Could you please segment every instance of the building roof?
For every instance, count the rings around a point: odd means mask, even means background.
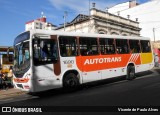
[[[88,19],[90,17],[88,15],[80,14],[76,16],[71,22],[72,23],[78,22],[84,20],[84,19]]]
[[[43,22],[46,22],[46,17],[41,17],[43,18],[40,18],[26,22],[26,24],[28,24],[34,22],[36,20]]]
[[[66,25],[66,27],[76,23],[82,22],[88,20],[90,16],[82,14],[78,14],[71,22],[67,22]],[[65,24],[60,24],[60,27],[55,28],[58,29],[60,29],[64,27],[63,25]]]

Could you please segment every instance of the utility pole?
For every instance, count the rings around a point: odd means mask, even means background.
[[[66,22],[67,12],[66,10],[64,13],[63,19],[64,17],[64,32],[65,30]]]
[[[89,1],[89,17],[90,15],[90,0]]]
[[[155,28],[153,28],[153,33],[154,43],[155,41]]]

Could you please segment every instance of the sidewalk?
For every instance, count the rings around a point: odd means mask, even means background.
[[[24,91],[22,91],[14,88],[10,88],[7,90],[0,90],[0,100],[13,97],[24,94],[28,93]]]

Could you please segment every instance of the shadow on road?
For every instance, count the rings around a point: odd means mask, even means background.
[[[144,76],[153,74],[154,72],[150,70],[142,72],[139,73],[136,73],[136,78]],[[155,70],[154,69],[154,71],[155,71]]]
[[[160,74],[160,68],[157,68],[153,70],[159,74]]]
[[[36,96],[38,96],[40,98],[46,98],[60,95],[69,93],[73,93],[84,90],[99,86],[102,86],[108,84],[108,85],[111,84],[115,83],[115,84],[119,83],[117,84],[122,83],[118,81],[126,81],[124,80],[128,81],[125,79],[125,76],[119,76],[121,77],[109,78],[111,79],[102,80],[94,82],[88,83],[81,85],[80,86],[77,90],[71,91],[70,92],[66,91],[62,88],[58,89],[54,89],[41,92],[38,92],[34,94],[30,94]],[[155,70],[156,73],[157,71],[160,75],[160,69],[154,69],[154,71],[150,71],[141,72],[137,74],[136,73],[136,78],[144,77],[144,76],[153,74]]]

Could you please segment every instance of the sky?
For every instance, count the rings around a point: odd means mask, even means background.
[[[73,20],[78,14],[89,14],[89,0],[0,0],[0,46],[13,46],[14,38],[20,33],[25,31],[25,23],[31,20],[33,20],[41,17],[41,15],[42,11],[44,16],[45,15],[47,19],[47,22],[49,22],[57,26],[58,26],[64,22],[63,16],[65,11],[67,11],[67,16],[66,21],[69,22]],[[106,9],[104,8],[111,7],[120,3],[127,2],[130,0],[90,0],[90,6],[91,8],[91,3],[96,3],[96,8],[101,10],[105,10]],[[141,4],[150,1],[148,0],[137,0],[137,2]]]

